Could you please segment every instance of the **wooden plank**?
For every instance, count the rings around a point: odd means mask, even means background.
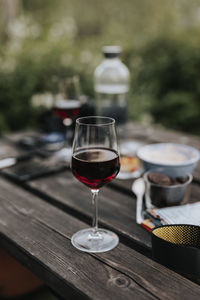
[[[73,233],[79,229],[85,227],[85,224],[81,222],[25,191],[0,179],[0,188],[1,192],[0,199],[0,230],[1,236],[0,243],[15,257],[41,278],[59,294],[66,299],[69,288],[77,290],[81,299],[175,299],[199,299],[200,295],[200,287],[172,271],[171,271],[131,249],[125,246],[121,243],[112,251],[98,255],[83,253],[73,248],[70,242],[70,238]],[[73,295],[71,299],[76,299],[77,295]]]
[[[126,279],[127,276],[120,273],[114,268],[109,267],[107,264],[102,264],[97,258],[75,250],[71,244],[70,239],[72,233],[78,230],[84,224],[80,224],[73,218],[31,195],[5,182],[0,182],[1,189],[0,206],[1,216],[3,216],[0,221],[1,245],[7,246],[7,251],[11,248],[11,252],[15,257],[20,260],[40,277],[46,281],[58,293],[65,298],[68,291],[68,285],[92,299],[110,299],[112,296],[115,299],[123,299],[126,294],[127,299],[131,299],[136,296],[142,299],[155,299],[142,288],[132,280]],[[129,282],[129,286],[125,290],[116,279],[121,276],[124,280]],[[16,249],[21,250],[19,258]],[[58,280],[59,284],[59,290],[55,286]],[[26,257],[23,260],[23,251]],[[38,270],[38,262],[40,266]],[[6,242],[8,239],[10,243]]]
[[[13,157],[17,156],[18,155],[18,151],[8,142],[7,141],[5,138],[1,138],[0,141],[0,159],[7,158],[8,156]]]
[[[144,229],[140,225],[136,224],[136,217],[135,213],[136,209],[136,203],[134,195],[130,196],[124,194],[105,186],[100,190],[99,199],[99,221],[101,225],[116,230],[121,237],[125,237],[137,247],[137,248],[142,247],[141,252],[149,249],[151,245],[150,240],[150,234]],[[70,170],[57,175],[39,179],[28,182],[27,185],[34,193],[38,193],[52,203],[73,214],[74,211],[79,213],[79,217],[83,216],[87,217],[84,220],[91,224],[92,209],[91,204],[91,194],[88,188],[74,178]],[[70,207],[73,211],[69,210]]]
[[[198,136],[183,132],[169,129],[156,125],[143,125],[139,123],[131,122],[129,122],[126,127],[126,131],[123,132],[125,137],[130,138],[134,138],[134,139],[138,138],[140,140],[148,143],[151,142],[170,142],[186,144],[190,145],[199,149],[200,149],[200,139]]]
[[[109,185],[116,190],[122,191],[125,195],[120,195],[115,191],[111,191],[107,188],[103,188],[100,195],[100,222],[104,225],[111,228],[116,228],[121,235],[135,242],[143,247],[150,248],[150,239],[148,233],[147,233],[135,223],[135,198],[132,196],[131,199],[127,196],[132,194],[131,190],[132,180],[115,180]],[[53,197],[55,203],[62,204],[61,207],[67,207],[67,212],[70,208],[79,212],[84,217],[85,215],[88,223],[91,216],[91,206],[90,208],[91,201],[91,197],[88,191],[84,187],[80,188],[80,183],[76,183],[74,190],[70,189],[70,195],[66,195],[66,190],[65,183],[70,187],[71,183],[71,178],[67,184],[65,178],[57,180],[57,176],[55,177],[44,179],[31,183],[31,186],[47,195]],[[127,136],[145,141],[152,142],[155,137],[159,141],[183,141],[185,137],[179,133],[151,127],[149,128],[136,124],[128,124]],[[24,135],[24,133],[12,135],[10,139],[15,142]],[[186,137],[192,143],[196,142],[197,146],[199,145],[196,137]],[[72,195],[78,192],[79,195],[76,198],[75,202]],[[120,210],[120,215],[118,219],[114,217],[118,215]],[[87,201],[83,201],[82,199],[87,199]],[[65,176],[65,172],[61,177]],[[55,186],[58,185],[58,190]],[[55,178],[56,182],[53,182]],[[130,214],[132,211],[133,215]],[[112,192],[112,197],[110,196]]]
[[[136,209],[136,203],[134,195],[130,191],[130,195],[117,191],[116,185],[112,188],[104,186],[100,192],[99,203],[99,220],[101,225],[116,230],[119,235],[128,239],[128,241],[133,242],[132,247],[136,247],[140,251],[148,255],[145,251],[151,247],[150,238],[150,234],[144,229],[140,225],[136,224],[136,217],[135,213]],[[79,214],[79,217],[91,224],[91,218],[92,214],[91,207],[91,197],[89,189],[73,178],[72,173],[69,171],[53,176],[30,181],[27,185],[34,193],[39,194],[55,205],[74,215]],[[200,187],[198,184],[191,184],[190,191],[189,202],[194,202],[199,201]],[[127,184],[131,184],[127,180]],[[120,183],[122,187],[124,183]]]

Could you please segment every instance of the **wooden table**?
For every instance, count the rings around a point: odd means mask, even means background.
[[[150,234],[140,226],[136,224],[135,217],[136,204],[134,196],[131,191],[132,180],[116,180],[104,187],[100,192],[99,211],[99,225],[112,230],[120,236],[120,243],[114,250],[100,254],[94,254],[82,253],[73,247],[70,240],[73,233],[91,225],[91,198],[90,191],[84,186],[73,178],[70,169],[61,170],[43,176],[22,182],[13,179],[2,172],[0,179],[0,246],[44,281],[53,290],[64,299],[183,299],[200,299],[200,286],[196,283],[153,261],[151,257],[151,243]],[[158,128],[149,128],[133,123],[128,125],[126,132],[127,137],[146,143],[155,142],[178,142],[188,144],[200,149],[200,138]],[[19,150],[16,146],[16,141],[25,134],[20,132],[1,139],[0,158],[19,154]],[[194,172],[194,181],[191,188],[191,201],[198,201],[200,193],[200,164]]]

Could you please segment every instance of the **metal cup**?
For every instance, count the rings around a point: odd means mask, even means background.
[[[146,208],[148,209],[156,207],[162,207],[178,205],[181,203],[186,203],[189,195],[189,184],[191,183],[193,176],[190,174],[187,175],[187,181],[183,183],[172,185],[163,185],[152,183],[148,178],[148,174],[152,172],[155,172],[167,175],[169,175],[161,169],[156,169],[144,173],[143,177],[145,182],[145,200]]]

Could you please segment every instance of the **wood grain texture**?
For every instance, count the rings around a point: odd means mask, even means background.
[[[107,187],[103,188],[100,194],[100,224],[117,230],[119,234],[143,247],[150,248],[150,241],[148,233],[147,233],[135,223],[135,199],[131,191],[132,180],[118,180],[116,179],[108,185],[113,189],[109,190]],[[44,178],[30,183],[30,186],[34,188],[36,192],[43,192],[44,197],[48,196],[52,198],[52,202],[64,209],[72,214],[78,212],[83,219],[89,223],[91,218],[91,196],[87,188],[76,182],[74,186],[75,180],[71,178],[70,172],[66,172],[57,177],[58,176]],[[161,142],[177,142],[190,144],[200,149],[200,139],[195,136],[187,135],[183,133],[173,131],[154,127],[148,127],[134,123],[128,123],[124,138],[138,139],[144,143]],[[34,135],[33,131],[25,133],[19,133],[9,136],[9,140],[14,143],[25,135]],[[195,172],[195,177],[198,181],[200,167],[198,166]],[[195,199],[198,199],[198,193],[195,194]],[[194,197],[192,196],[192,202]]]
[[[136,217],[135,213],[136,209],[136,203],[134,195],[129,196],[105,186],[100,190],[99,197],[99,221],[100,225],[115,230],[118,234],[127,238],[138,246],[150,249],[150,237],[149,233],[136,223]],[[92,210],[91,203],[91,194],[88,188],[74,178],[70,170],[57,175],[36,180],[30,182],[26,184],[33,189],[31,190],[36,193],[39,192],[44,198],[48,196],[54,199],[53,203],[58,206],[61,204],[66,211],[68,207],[72,209],[76,212],[87,217],[90,225],[91,223]]]
[[[99,199],[99,219],[101,226],[105,226],[114,230],[122,237],[126,237],[128,241],[133,242],[132,248],[134,245],[143,247],[144,251],[151,247],[150,238],[150,234],[144,229],[136,223],[135,219],[136,203],[135,198],[130,189],[132,182],[126,180],[126,186],[124,181],[114,180],[111,189],[109,186],[101,188]],[[70,171],[69,171],[49,177],[43,178],[28,182],[27,185],[31,188],[34,193],[38,193],[45,198],[47,195],[49,202],[52,197],[52,203],[71,213],[70,209],[73,209],[74,214],[78,213],[80,217],[85,215],[87,223],[91,225],[91,218],[92,214],[91,207],[91,197],[89,189],[81,183],[74,179]],[[195,202],[200,200],[200,186],[197,184],[192,184],[190,188],[190,193],[189,202]],[[130,191],[130,194],[125,194],[121,187]],[[117,186],[119,190],[115,190]]]
[[[103,188],[100,195],[100,224],[119,233],[126,245],[120,243],[118,247],[110,252],[98,255],[90,255],[79,252],[71,247],[70,238],[72,233],[86,226],[72,216],[80,218],[89,224],[91,217],[91,195],[87,188],[83,186],[73,178],[70,172],[66,172],[59,175],[43,178],[27,183],[26,188],[41,196],[46,202],[41,200],[17,187],[2,180],[0,184],[1,191],[0,202],[0,238],[0,244],[12,255],[27,266],[37,275],[47,282],[55,291],[66,298],[75,299],[187,299],[200,299],[199,287],[186,279],[157,264],[130,248],[142,250],[150,249],[150,235],[143,229],[135,223],[135,199],[130,191],[132,180],[116,180],[107,187]],[[125,137],[145,143],[164,142],[173,142],[187,144],[200,149],[200,138],[182,133],[155,127],[147,127],[132,123],[127,126]],[[200,189],[200,162],[194,172],[195,182],[192,186],[190,202],[199,201]],[[5,145],[5,140],[0,142],[4,149],[1,158],[19,153],[9,143]],[[17,133],[10,137],[9,141],[15,143],[19,138],[23,137],[25,133]],[[71,214],[71,216],[48,204],[49,202]]]
[[[48,284],[53,289],[65,299],[70,291],[71,299],[77,299],[77,294],[73,294],[72,291],[77,291],[80,299],[199,299],[200,295],[200,287],[179,275],[171,271],[120,243],[114,250],[106,253],[95,255],[80,252],[72,247],[70,240],[72,234],[79,229],[84,228],[85,224],[47,203],[25,191],[3,180],[0,180],[0,188],[1,192],[0,197],[0,245],[5,247],[13,256],[25,265]]]
[[[17,156],[18,152],[13,146],[12,144],[8,142],[5,138],[1,138],[0,141],[0,159],[7,158],[8,156],[13,157]]]

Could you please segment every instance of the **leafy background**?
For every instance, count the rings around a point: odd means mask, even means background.
[[[108,0],[42,0],[0,0],[0,102],[1,106],[0,123],[0,133],[28,128],[36,126],[39,115],[47,108],[48,99],[53,97],[58,90],[57,81],[75,75],[79,75],[82,91],[91,101],[95,101],[93,86],[93,71],[102,59],[101,49],[103,45],[118,44],[123,48],[122,59],[131,72],[131,79],[129,101],[130,119],[147,124],[155,123],[167,127],[198,134],[200,133],[200,14],[199,0],[168,0],[164,1],[156,0]],[[33,99],[40,99],[35,106]]]

